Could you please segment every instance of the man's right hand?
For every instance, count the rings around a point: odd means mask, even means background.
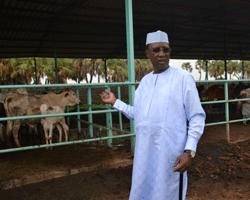
[[[106,90],[100,94],[101,100],[104,102],[102,103],[111,104],[113,106],[115,103],[117,99],[116,99],[115,95],[111,92],[110,92],[107,90]]]

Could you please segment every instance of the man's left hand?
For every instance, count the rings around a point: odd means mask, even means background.
[[[173,166],[174,167],[176,167],[174,170],[174,172],[179,172],[183,173],[191,167],[191,156],[187,153],[183,153],[182,155],[178,156]],[[179,164],[179,166],[177,167],[176,166]]]

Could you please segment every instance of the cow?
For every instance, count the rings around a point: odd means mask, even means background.
[[[214,101],[221,100],[225,100],[225,97],[224,86],[220,85],[211,85],[206,91],[206,96],[208,97],[208,101]],[[233,99],[234,97],[234,90],[235,84],[234,86],[233,84],[229,86],[228,91],[228,97],[229,99]],[[210,114],[212,109],[212,104],[207,104],[207,105],[205,110],[207,114]]]
[[[2,141],[6,140],[4,139],[5,135],[4,137],[5,133],[5,129],[7,122],[5,121],[1,121],[0,126],[0,140]],[[0,117],[3,118],[1,117],[6,117],[6,113],[4,107],[4,105],[1,101],[0,104]]]
[[[243,90],[242,90],[239,95],[238,98],[241,99],[250,98],[250,88],[248,88]],[[241,101],[237,102],[237,111],[239,112],[244,104],[250,104],[250,101],[248,100],[246,101]]]
[[[205,88],[204,85],[195,86],[197,87],[198,95],[199,93],[199,97],[202,101],[202,93]]]
[[[80,100],[72,90],[68,89],[67,90],[59,94],[54,93],[50,93],[39,97],[33,95],[13,93],[13,94],[8,96],[5,100],[4,107],[6,111],[7,117],[22,116],[37,115],[41,115],[41,110],[36,108],[40,108],[42,104],[46,104],[50,106],[59,106],[64,110],[67,105],[72,106],[78,104],[80,104]],[[24,122],[32,127],[36,126],[41,120],[40,118],[31,118],[33,119],[17,120],[8,120],[7,125],[6,133],[7,139],[6,143],[7,147],[11,147],[10,140],[9,141],[12,131],[15,143],[18,147],[22,147],[18,139],[18,131],[22,122]]]
[[[8,92],[10,93],[0,93],[0,118],[5,118],[7,116],[6,113],[4,106],[4,102],[7,97],[8,96],[13,94],[13,92]],[[5,133],[6,129],[7,121],[1,121],[0,124],[0,140],[4,142],[6,137],[6,131]],[[17,94],[15,93],[22,94],[28,94],[26,89],[22,88],[17,89],[14,93]]]
[[[234,95],[236,98],[240,98],[240,95],[241,91],[246,89],[249,88],[249,85],[245,84],[246,83],[239,82],[234,89]]]
[[[56,126],[59,131],[59,142],[63,141],[62,140],[62,130],[61,126],[62,126],[65,134],[65,142],[69,141],[68,140],[68,135],[69,129],[65,122],[65,118],[63,116],[59,117],[41,118],[41,123],[43,126],[44,131],[45,135],[46,143],[47,145],[49,140],[51,145],[52,143],[52,138],[53,128]],[[41,113],[42,115],[51,114],[55,114],[64,113],[64,109],[63,109],[59,106],[49,106],[46,104],[42,104],[40,108]]]

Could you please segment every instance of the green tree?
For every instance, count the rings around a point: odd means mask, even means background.
[[[224,79],[223,74],[224,76],[225,69],[224,65],[224,61],[220,60],[213,60],[210,62],[209,69],[208,67],[209,74],[210,76],[215,78],[216,79]]]
[[[98,77],[98,83],[100,83],[100,77],[105,77],[105,63],[103,59],[97,59],[96,62],[97,67],[96,68],[96,74]]]
[[[250,77],[250,61],[244,61],[244,79],[249,79]],[[241,78],[243,78],[243,74],[241,73],[242,74]],[[242,64],[241,65],[242,67]],[[242,73],[242,70],[241,71]]]
[[[74,60],[73,59],[63,58],[58,58],[57,61],[58,78],[58,82],[61,83],[67,83],[67,78],[71,78],[73,75],[75,71],[74,66],[73,68],[74,62]],[[48,83],[52,83],[55,84],[56,82],[56,75],[55,66],[55,62],[53,58],[49,58],[45,59],[43,64],[42,67],[44,71],[44,72],[47,76],[47,79]]]
[[[135,81],[139,82],[146,74],[150,73],[153,69],[153,67],[150,60],[148,59],[135,59]]]
[[[122,59],[108,59],[106,63],[107,63],[107,76],[108,82],[123,82],[128,81],[128,69],[127,65],[126,60]]]
[[[9,58],[11,59],[7,59],[1,60],[2,66],[1,74],[3,75],[2,78],[2,84],[14,85],[23,84],[30,84],[30,83],[35,76],[34,71],[33,72],[30,68],[31,62],[30,58]]]
[[[191,73],[193,69],[190,63],[188,62],[184,63],[183,63],[181,67],[182,67],[182,69],[186,70],[190,73]]]
[[[229,60],[227,63],[227,67],[229,75],[230,75],[230,79],[232,79],[232,75],[239,79],[241,79],[242,75],[242,70],[241,63],[240,63],[237,61],[233,61]]]
[[[202,70],[206,72],[206,61],[204,60],[197,60],[195,64],[195,69],[198,70],[199,74],[200,74],[199,79],[200,81],[201,79]],[[209,65],[209,62],[208,63]]]
[[[97,64],[96,59],[90,59],[86,58],[86,59],[81,58],[81,59],[75,61],[73,66],[75,70],[73,76],[71,78],[77,82],[80,83],[80,81],[84,80],[88,83],[91,83],[93,79],[93,76],[95,76],[98,70],[98,62]],[[91,77],[89,78],[88,79],[88,74]]]

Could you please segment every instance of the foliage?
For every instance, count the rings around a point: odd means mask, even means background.
[[[137,82],[141,81],[141,80],[144,76],[152,71],[153,71],[153,67],[150,60],[148,59],[136,59],[135,62],[135,81]]]
[[[12,58],[8,59],[0,59],[0,85],[30,84],[34,79],[34,83],[40,84],[40,78],[47,76],[47,83],[56,83],[56,79],[55,62],[54,58],[32,58]],[[71,79],[79,83],[84,80],[88,83],[92,82],[94,76],[98,76],[98,82],[100,82],[100,77],[105,77],[105,63],[103,59],[93,59],[83,58],[79,59],[57,58],[58,83],[67,83],[67,79]],[[107,78],[108,82],[124,82],[128,81],[128,67],[127,60],[123,59],[106,59],[107,71]],[[150,73],[153,69],[150,59],[135,59],[134,63],[135,67],[135,81],[139,82],[146,74]],[[216,79],[224,79],[225,77],[224,61],[220,60],[209,60],[208,63],[208,71],[210,76]],[[242,62],[236,61],[227,61],[228,69],[228,73],[230,76],[234,76],[240,79],[243,77],[242,70]],[[202,71],[206,72],[206,60],[196,60],[195,69],[199,71],[200,76],[199,80],[201,80]],[[250,78],[250,61],[244,61],[244,78]],[[193,68],[189,62],[182,64],[182,69],[192,72]],[[37,77],[35,77],[35,59],[36,61],[36,71]]]
[[[213,60],[210,62],[209,69],[209,74],[210,76],[215,78],[216,79],[221,79],[225,78],[223,76],[225,72],[225,68],[224,65],[225,67],[224,61],[220,60]]]
[[[190,63],[188,62],[184,63],[183,63],[181,67],[182,67],[182,69],[186,70],[190,73],[191,73],[193,69]]]
[[[11,85],[24,84],[28,84],[33,80],[31,79],[35,79],[34,66],[34,60],[31,60],[31,58],[11,58],[9,59],[1,59],[0,62],[0,83],[3,85]],[[39,72],[38,71],[38,76],[40,76]]]
[[[203,70],[206,72],[206,61],[204,60],[197,60],[195,64],[195,69],[198,70],[198,71],[200,75],[199,80],[201,80],[202,69]]]
[[[123,82],[128,81],[128,69],[126,60],[120,59],[110,59],[108,60],[107,61],[107,78],[108,82]]]
[[[71,77],[70,78],[74,80],[79,83],[80,83],[80,81],[84,80],[88,83],[91,83],[93,79],[94,76],[98,75],[98,78],[101,73],[100,74],[101,59],[84,59],[82,58],[75,61],[73,67],[74,65],[74,75]],[[89,78],[88,79],[88,74],[91,77]]]
[[[128,71],[127,60],[117,59],[109,59],[107,62],[107,76],[108,82],[123,82],[128,81]],[[134,60],[135,72],[135,81],[139,82],[146,74],[150,73],[153,69],[151,62],[149,59],[136,59]],[[101,75],[104,76],[104,73]]]
[[[208,63],[208,71],[210,76],[215,78],[216,79],[224,79],[225,77],[225,62],[222,60],[210,60],[212,61],[207,61]],[[227,71],[230,76],[230,80],[232,75],[239,79],[241,79],[243,75],[242,72],[242,62],[228,60],[227,63]],[[205,73],[206,71],[206,61],[204,60],[197,60],[196,63],[196,68],[199,72],[201,75],[201,71],[202,69]],[[250,76],[250,62],[245,60],[244,65],[245,78],[249,78]]]
[[[67,78],[73,75],[74,74],[73,63],[74,65],[74,60],[72,59],[62,58],[58,58],[57,61],[58,80],[58,83],[67,83]],[[44,63],[43,68],[44,73],[48,76],[47,81],[49,83],[53,83],[53,84],[57,83],[56,80],[55,61],[53,58],[47,58]]]

